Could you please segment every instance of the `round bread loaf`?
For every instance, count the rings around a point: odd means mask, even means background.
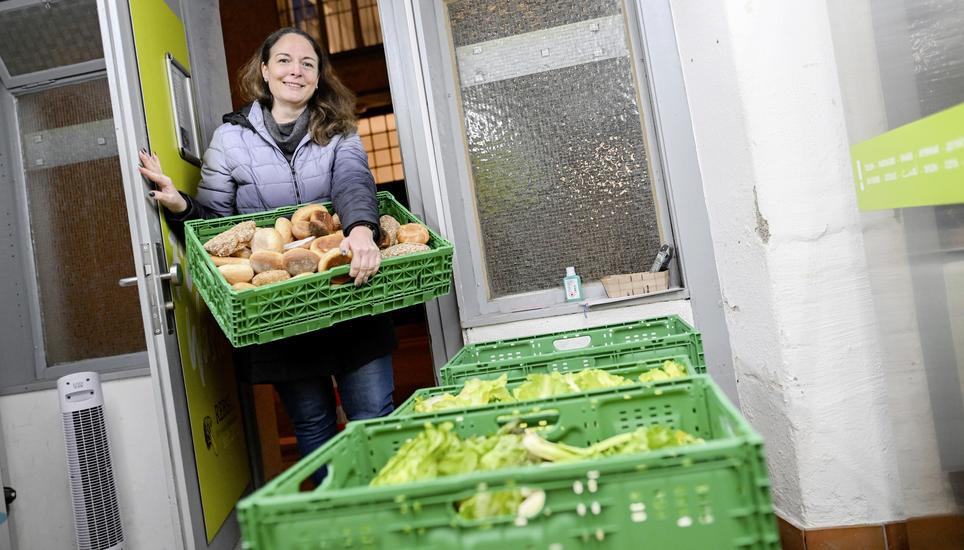
[[[326,271],[341,265],[350,264],[352,257],[351,250],[346,255],[342,255],[339,248],[333,248],[324,253],[321,257],[318,263],[318,272]],[[331,284],[342,284],[351,280],[351,275],[342,275],[331,278]]]
[[[321,211],[315,211],[310,214],[308,222],[309,230],[310,234],[317,237],[326,236],[334,231],[333,219],[329,213]]]
[[[252,254],[261,251],[266,251],[283,252],[283,248],[285,243],[281,234],[272,227],[267,228],[258,228],[255,232],[250,245]]]
[[[283,217],[277,218],[274,226],[276,231],[280,234],[285,244],[293,241],[294,239],[292,235],[292,225],[290,219]]]
[[[344,239],[344,234],[340,230],[322,237],[319,237],[312,241],[309,250],[319,255],[319,257],[327,251],[338,247]]]
[[[211,256],[212,260],[215,266],[219,267],[223,265],[236,264],[249,264],[249,258],[233,257],[225,257]]]
[[[243,282],[247,282],[251,281],[254,275],[253,269],[250,265],[242,264],[230,264],[219,266],[218,269],[230,285],[232,284]]]
[[[204,249],[212,255],[222,257],[229,256],[246,246],[253,236],[256,228],[255,222],[251,221],[246,221],[239,223],[227,230],[217,235],[204,243]]]
[[[400,243],[381,251],[381,257],[384,259],[430,250],[432,249],[427,245],[418,243]]]
[[[251,282],[256,286],[261,286],[290,279],[291,275],[285,270],[272,270],[270,271],[266,271],[255,275]]]
[[[319,256],[313,252],[300,248],[295,248],[284,253],[283,258],[283,265],[285,270],[292,276],[302,273],[310,273],[315,271],[318,265],[319,260]]]
[[[391,246],[397,243],[397,232],[400,226],[399,222],[393,217],[389,215],[383,215],[379,218],[380,236],[378,246],[383,249]]]
[[[266,250],[262,250],[252,254],[249,259],[254,273],[261,273],[267,271],[284,269],[283,254],[279,252]]]
[[[404,243],[427,244],[429,238],[429,234],[426,228],[420,224],[411,223],[402,225],[398,228],[397,241],[399,244]]]
[[[327,210],[323,205],[315,204],[309,204],[299,208],[292,214],[291,221],[292,227],[291,231],[294,239],[303,239],[311,235],[309,223],[309,219],[312,213],[317,212],[325,212],[327,215]]]

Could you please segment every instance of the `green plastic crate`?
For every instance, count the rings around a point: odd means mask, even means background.
[[[241,221],[254,220],[259,227],[273,226],[275,219],[281,216],[289,217],[299,207],[293,206],[259,213],[206,220],[193,220],[186,223],[186,234],[189,272],[194,284],[230,342],[235,347],[264,343],[327,327],[336,323],[361,316],[377,314],[424,302],[449,293],[451,284],[453,245],[429,228],[431,250],[383,260],[379,270],[364,286],[356,287],[352,284],[330,285],[331,278],[349,273],[350,266],[344,265],[327,271],[258,288],[240,291],[234,290],[220,274],[201,244]],[[378,192],[379,214],[390,214],[403,224],[422,223],[387,192]]]
[[[419,549],[622,549],[777,550],[779,545],[761,439],[707,377],[700,376],[668,385],[614,389],[604,394],[568,396],[550,399],[531,407],[505,407],[413,418],[390,418],[353,422],[338,436],[237,505],[242,529],[243,547],[249,550],[331,548],[412,550]],[[588,461],[477,472],[402,485],[370,488],[366,485],[403,443],[423,429],[424,421],[454,421],[459,436],[490,434],[518,413],[527,422],[551,425],[550,438],[581,446],[645,425],[662,424],[705,438],[706,443]],[[470,521],[458,518],[455,504],[483,490],[497,491],[517,487],[539,488],[547,493],[543,512],[520,526],[513,516]],[[298,486],[323,464],[330,473],[320,488],[301,493]]]
[[[688,374],[696,372],[689,358],[686,354],[660,357],[643,361],[634,361],[601,367],[596,367],[607,372],[636,380],[639,375],[661,366],[664,361],[671,360],[678,362],[685,367]],[[417,401],[422,400],[445,393],[456,394],[462,389],[464,382],[458,384],[419,389],[415,392],[403,403],[393,411],[392,416],[411,416],[417,414],[431,414],[415,412],[415,405]],[[546,365],[525,367],[526,374],[551,372]],[[507,381],[507,387],[510,391],[523,383],[523,379],[516,377]],[[462,410],[476,409],[482,407],[490,407],[498,403],[463,408]],[[655,384],[664,384],[674,382],[679,379],[664,380]],[[608,391],[606,389],[592,391]],[[445,411],[457,410],[453,408]],[[519,369],[513,369],[514,373]]]
[[[510,379],[526,376],[533,368],[551,371],[581,370],[587,368],[596,368],[681,354],[686,354],[697,372],[705,374],[705,361],[701,336],[695,329],[676,315],[583,329],[469,345],[462,348],[440,371],[441,383],[447,385],[459,383],[471,378],[494,378],[506,372]]]

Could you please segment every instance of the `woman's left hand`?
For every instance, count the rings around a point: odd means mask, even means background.
[[[342,242],[340,246],[343,255],[352,252],[352,258],[349,276],[354,278],[355,287],[366,283],[370,277],[378,271],[381,261],[380,251],[373,239],[373,231],[365,225],[356,225]]]

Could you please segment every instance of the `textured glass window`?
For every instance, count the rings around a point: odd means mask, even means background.
[[[457,64],[463,125],[480,228],[489,293],[494,297],[558,287],[567,266],[574,266],[584,281],[599,279],[605,275],[647,271],[661,242],[649,166],[648,153],[622,4],[619,0],[560,2],[556,0],[459,0],[447,2],[447,16]]]
[[[11,77],[103,58],[103,53],[95,0],[72,0],[68,2],[56,2],[36,4],[14,9],[0,10],[0,57]]]
[[[113,356],[142,351],[146,348],[136,288],[119,288],[117,281],[134,273],[130,236],[107,81],[100,79],[19,96],[17,105],[24,159],[27,205],[39,298],[44,342],[48,366],[88,359]]]
[[[377,0],[278,0],[279,14],[283,23],[304,30],[328,46],[328,53],[336,53],[366,46],[381,44],[382,39]],[[323,12],[324,29],[321,25],[319,12]]]

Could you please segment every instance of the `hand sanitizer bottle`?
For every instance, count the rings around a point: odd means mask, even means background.
[[[583,295],[581,283],[581,278],[576,273],[574,267],[566,267],[566,275],[563,280],[564,288],[567,302],[575,302],[583,300]]]

